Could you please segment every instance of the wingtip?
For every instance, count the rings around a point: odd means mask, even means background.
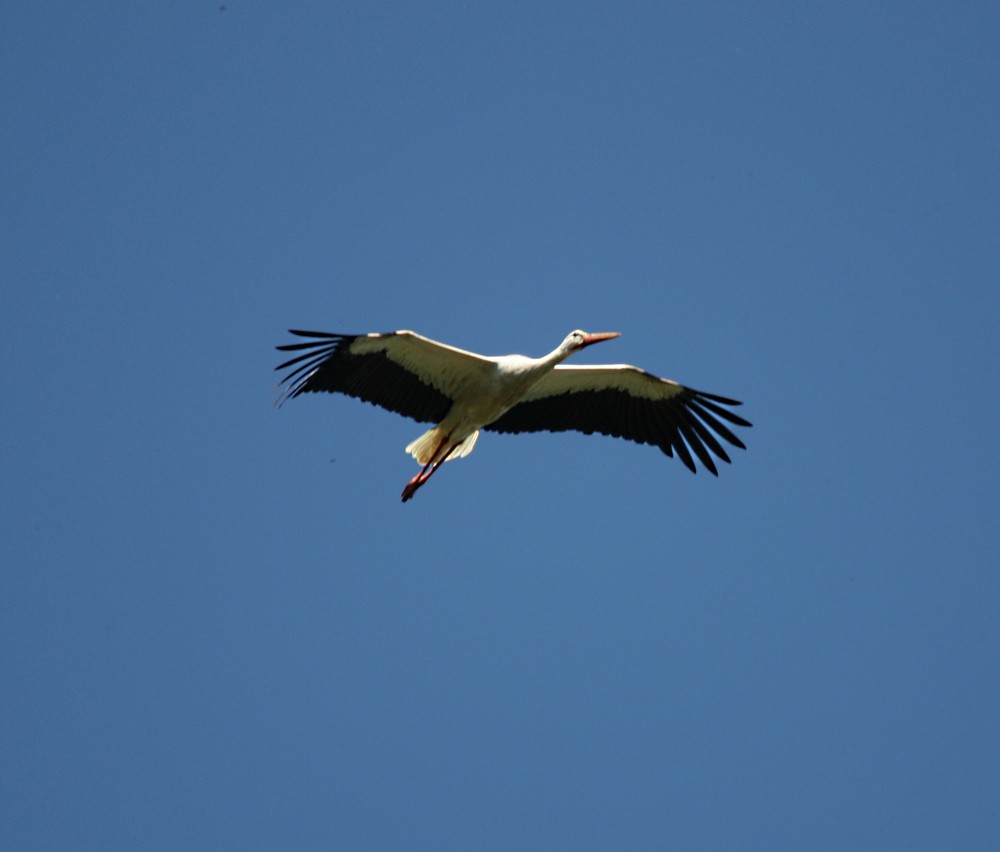
[[[302,337],[309,337],[329,339],[333,339],[343,337],[344,335],[333,333],[312,331],[297,329],[288,329],[288,333]]]

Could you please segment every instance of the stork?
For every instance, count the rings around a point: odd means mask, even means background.
[[[421,422],[437,423],[404,448],[423,467],[402,490],[402,502],[408,501],[445,461],[465,457],[473,450],[481,430],[509,433],[571,430],[591,434],[596,432],[658,447],[668,456],[676,455],[692,472],[697,472],[694,455],[711,474],[719,474],[712,456],[728,463],[730,459],[718,438],[745,450],[745,446],[726,425],[752,426],[727,408],[742,404],[733,399],[698,391],[627,364],[584,366],[562,364],[565,359],[593,344],[619,337],[618,332],[594,333],[574,330],[551,353],[537,359],[519,355],[488,357],[440,343],[410,331],[348,335],[292,329],[289,333],[309,340],[276,347],[283,352],[302,352],[274,369],[294,368],[279,381],[278,407],[287,399],[313,392],[343,393]]]

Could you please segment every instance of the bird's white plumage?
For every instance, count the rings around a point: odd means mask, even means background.
[[[670,399],[683,392],[684,387],[676,382],[658,377],[632,365],[622,364],[592,365],[576,365],[560,364],[539,379],[525,394],[521,401],[529,401],[563,394],[590,393],[607,390],[621,391],[633,397],[654,400]]]

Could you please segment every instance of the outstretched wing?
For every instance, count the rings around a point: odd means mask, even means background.
[[[276,347],[282,351],[302,353],[279,365],[276,370],[293,369],[282,378],[278,386],[283,388],[276,404],[309,392],[343,393],[421,422],[440,422],[448,412],[457,393],[467,384],[488,373],[495,366],[489,359],[429,339],[410,331],[356,335],[290,330],[296,336],[310,338],[309,342],[288,344]]]
[[[535,384],[521,401],[485,428],[496,432],[577,431],[590,434],[595,432],[657,446],[670,457],[675,453],[692,472],[698,472],[693,455],[714,475],[718,473],[713,456],[728,463],[730,459],[719,438],[738,448],[746,448],[726,424],[750,428],[750,423],[727,409],[740,405],[738,401],[688,388],[629,365],[609,365],[591,366],[559,365]]]

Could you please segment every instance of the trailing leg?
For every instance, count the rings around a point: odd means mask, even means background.
[[[431,457],[419,473],[410,480],[402,491],[402,502],[406,502],[413,497],[417,490],[421,487],[449,456],[455,445],[449,445],[450,435],[445,435],[439,443]]]

